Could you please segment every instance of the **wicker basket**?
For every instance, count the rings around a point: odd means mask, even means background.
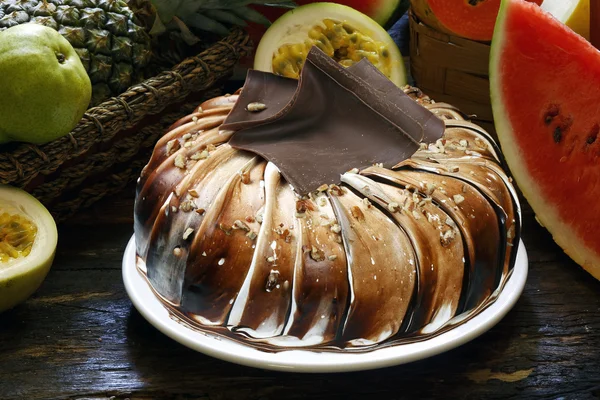
[[[78,126],[68,135],[45,145],[16,144],[0,148],[0,183],[20,187],[30,192],[49,208],[56,219],[60,221],[72,215],[81,208],[89,206],[104,196],[118,192],[136,179],[149,157],[155,143],[169,125],[192,110],[202,99],[219,93],[215,90],[231,75],[238,60],[250,51],[249,38],[245,32],[237,30],[197,56],[188,58],[171,69],[130,88],[124,93],[88,110]]]
[[[410,62],[411,74],[417,86],[436,100],[450,103],[468,114],[472,115],[475,121],[494,134],[492,110],[490,102],[489,79],[488,73],[490,48],[489,44],[453,36],[439,32],[423,24],[414,14],[410,12]]]

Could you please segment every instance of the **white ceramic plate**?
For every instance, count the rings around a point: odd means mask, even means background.
[[[341,372],[374,369],[402,364],[433,356],[459,346],[474,339],[498,323],[514,305],[520,296],[526,281],[528,269],[528,261],[524,244],[520,243],[514,270],[505,287],[495,302],[475,317],[451,330],[423,342],[403,344],[362,353],[321,353],[312,351],[294,350],[273,353],[261,351],[225,338],[192,330],[170,318],[168,311],[154,295],[147,282],[135,266],[135,243],[132,237],[125,251],[123,262],[123,278],[128,295],[142,316],[163,333],[180,343],[190,348],[216,358],[248,366],[273,370],[300,372]]]

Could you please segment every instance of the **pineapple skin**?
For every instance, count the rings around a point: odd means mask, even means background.
[[[91,106],[97,105],[108,98],[122,93],[132,85],[141,82],[144,78],[144,71],[152,57],[151,39],[145,29],[138,21],[134,13],[123,0],[0,0],[0,31],[25,23],[36,23],[53,28],[69,41],[79,56],[92,82],[92,97]]]

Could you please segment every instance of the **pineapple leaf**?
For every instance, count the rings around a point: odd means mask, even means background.
[[[233,25],[237,25],[243,27],[247,26],[246,22],[241,18],[231,12],[222,10],[204,10],[204,15],[208,17],[217,21],[228,23]]]
[[[192,32],[191,31],[185,23],[177,17],[173,17],[173,21],[177,26],[181,32],[181,36],[186,43],[191,46],[192,46],[197,43],[201,40]]]
[[[166,27],[157,14],[156,16],[151,29],[148,33],[152,36],[158,36],[164,33],[167,29]]]
[[[267,26],[271,26],[271,22],[263,15],[257,11],[248,7],[240,7],[230,10],[244,20],[260,24]]]
[[[229,29],[224,25],[206,16],[199,13],[194,13],[196,14],[191,14],[185,17],[183,20],[188,26],[225,36],[229,34]]]
[[[273,2],[265,3],[262,5],[269,7],[275,7],[293,9],[297,7],[296,3],[292,1],[283,1],[279,2]]]

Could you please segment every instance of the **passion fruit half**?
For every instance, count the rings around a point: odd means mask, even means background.
[[[7,310],[26,300],[37,290],[45,278],[53,261],[57,244],[57,229],[54,219],[45,207],[36,199],[25,191],[5,185],[0,185],[0,312]]]
[[[373,64],[397,86],[406,85],[406,75],[402,55],[390,35],[376,22],[365,14],[343,5],[332,3],[314,3],[299,7],[288,12],[275,21],[263,36],[257,48],[254,65],[255,69],[297,79],[310,49],[315,45],[342,65],[348,67],[365,58]]]

